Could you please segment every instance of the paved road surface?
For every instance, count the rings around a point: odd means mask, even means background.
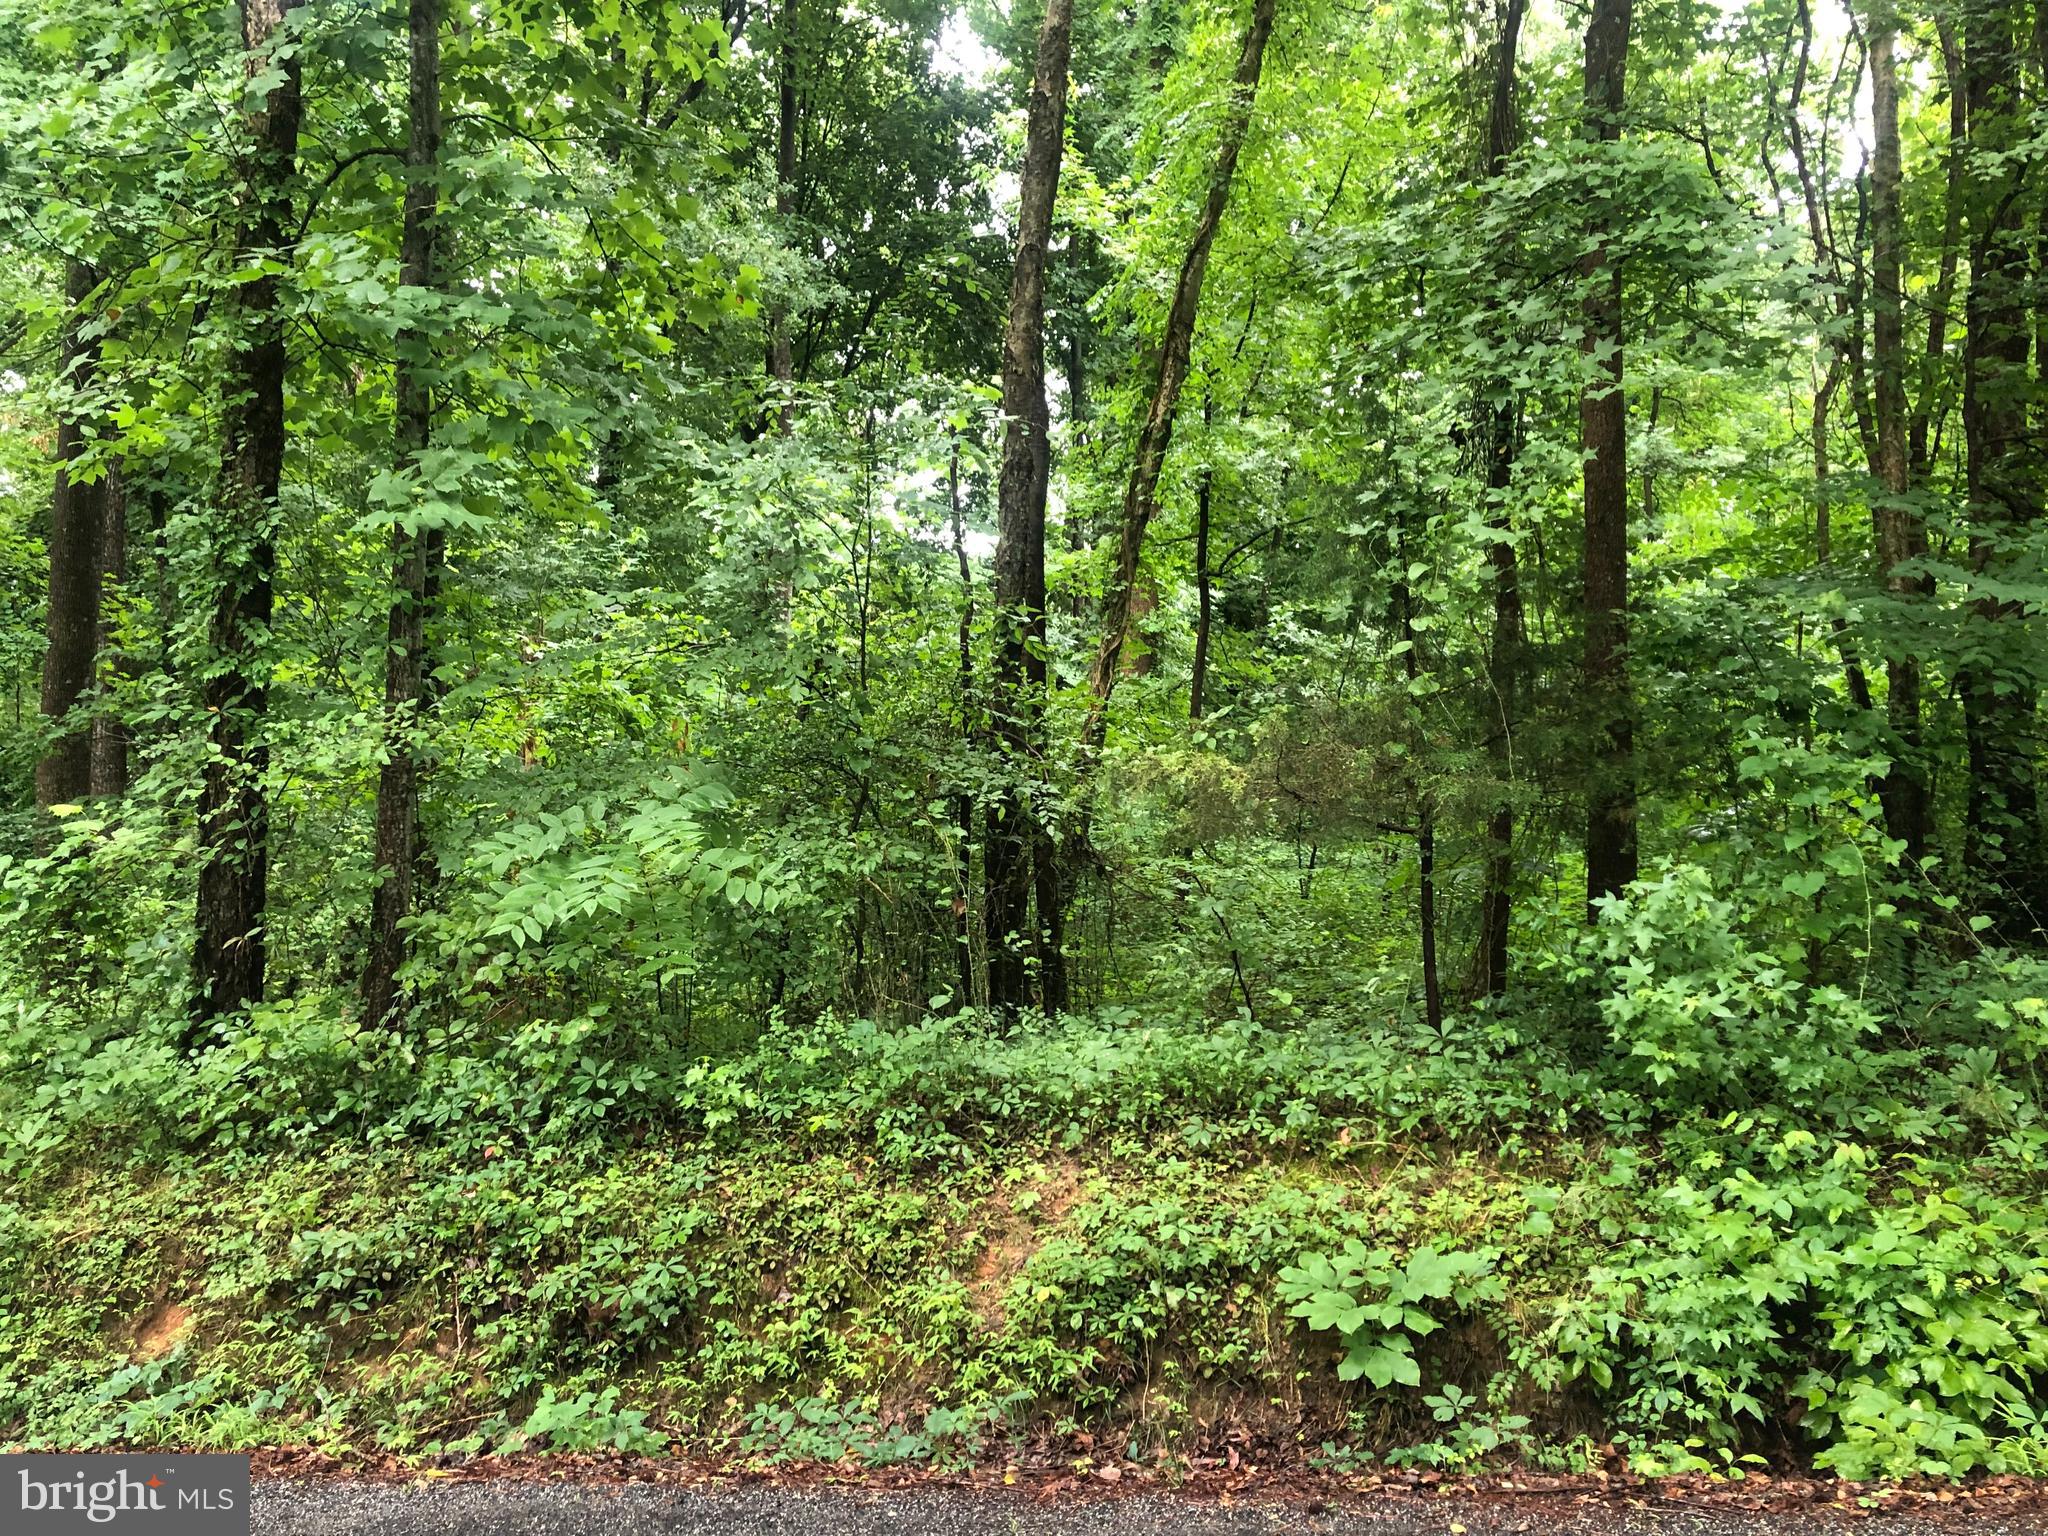
[[[408,1487],[371,1483],[258,1482],[253,1497],[255,1536],[1798,1536],[2048,1536],[2048,1514],[2011,1512],[1971,1516],[1945,1509],[1939,1515],[1874,1514],[1852,1519],[1830,1514],[1755,1515],[1718,1508],[1628,1507],[1544,1498],[1476,1505],[1468,1501],[1394,1497],[1343,1507],[1262,1502],[1190,1503],[1150,1494],[1060,1503],[1013,1495],[943,1489],[877,1492],[759,1488],[704,1492],[652,1486],[550,1485],[489,1482]]]

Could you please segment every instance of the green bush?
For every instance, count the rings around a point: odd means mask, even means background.
[[[1628,1223],[1618,1256],[1589,1270],[1585,1292],[1563,1304],[1549,1333],[1559,1361],[1597,1388],[1613,1419],[1643,1442],[1727,1449],[1769,1423],[1799,1424],[1823,1465],[1853,1477],[1960,1474],[2002,1464],[1997,1447],[2007,1410],[2036,1402],[2048,1357],[2048,1210],[1955,1181],[1957,1171],[1907,1156],[1886,1162],[1865,1148],[1793,1131],[1770,1146],[1762,1173],[1741,1166],[1701,1185],[1682,1179],[1650,1193]],[[1754,1124],[1738,1121],[1730,1130],[1746,1137]]]

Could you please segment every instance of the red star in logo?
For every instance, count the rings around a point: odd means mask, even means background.
[[[148,1481],[146,1486],[153,1488],[159,1488],[163,1485],[160,1479],[154,1475]]]

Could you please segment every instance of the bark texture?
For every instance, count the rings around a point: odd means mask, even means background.
[[[993,593],[998,640],[989,698],[992,731],[1010,767],[1007,785],[986,815],[984,906],[988,1001],[996,1009],[1013,1010],[1028,1001],[1030,958],[1039,945],[1028,930],[1034,863],[1053,863],[1020,782],[1036,754],[1045,679],[1045,540],[1049,461],[1049,411],[1045,391],[1045,281],[1052,220],[1061,166],[1072,21],[1072,0],[1047,0],[1038,40],[1030,100],[1012,282],[1004,336],[1002,407],[1006,423],[998,481],[998,534]],[[1057,892],[1057,868],[1043,870],[1038,888]]]
[[[1977,577],[1996,582],[2012,564],[2008,543],[2039,519],[2041,486],[2028,426],[2030,325],[2027,300],[2031,276],[2019,181],[2026,124],[2019,8],[1973,0],[1964,10],[1963,69],[1971,168],[1963,184],[1972,233],[1966,323],[1964,404],[1970,568]],[[2042,668],[2021,602],[1985,593],[1972,604],[1973,641],[1957,682],[1964,710],[1969,766],[1965,866],[1983,885],[2001,937],[2017,942],[2048,923],[2048,868],[2035,766],[2039,748],[2036,701]]]
[[[777,185],[775,206],[778,222],[787,233],[796,209],[799,104],[797,85],[797,0],[783,0],[779,25],[776,166]],[[770,309],[767,372],[781,394],[774,411],[776,429],[786,435],[792,428],[793,421],[788,392],[795,378],[794,358],[789,334],[787,306],[779,302]]]
[[[1585,675],[1597,733],[1586,837],[1588,919],[1600,898],[1618,894],[1638,874],[1634,700],[1628,667],[1628,535],[1625,397],[1623,387],[1622,272],[1610,249],[1612,210],[1596,213],[1591,247],[1584,261],[1583,346],[1593,373],[1580,400],[1583,470]],[[1585,36],[1584,97],[1587,136],[1606,144],[1620,140],[1631,17],[1630,0],[1595,0]]]
[[[278,277],[268,272],[238,286],[233,318],[238,331],[225,400],[221,472],[216,501],[214,609],[208,631],[213,660],[201,692],[212,724],[198,810],[200,852],[195,941],[195,1026],[263,1000],[268,861],[267,745],[263,739],[268,694],[263,653],[272,617],[276,510],[286,444],[285,387],[288,360]],[[249,78],[274,68],[280,78],[245,122],[245,152],[238,167],[243,222],[237,233],[237,263],[245,270],[286,252],[301,114],[300,68],[295,55],[277,48],[288,16],[299,0],[240,0]]]
[[[89,481],[74,477],[73,468],[88,447],[81,410],[69,406],[60,413],[56,434],[57,463],[50,519],[46,647],[41,677],[40,710],[47,723],[65,721],[84,698],[92,682],[100,616],[100,550],[107,484],[104,474]],[[36,801],[41,808],[78,802],[90,792],[91,734],[88,726],[75,720],[53,739],[35,771]],[[83,392],[91,389],[99,361],[99,344],[91,337],[86,306],[100,279],[90,264],[75,259],[67,265],[67,300],[70,306],[61,366],[67,387]]]
[[[1904,347],[1902,168],[1895,47],[1898,23],[1888,0],[1877,0],[1868,21],[1873,129],[1871,180],[1872,360],[1875,426],[1874,473],[1880,488],[1873,512],[1879,560],[1887,588],[1898,602],[1911,603],[1931,592],[1931,580],[1907,568],[1927,555],[1925,527],[1910,499],[1910,466]],[[1889,724],[1894,740],[1893,763],[1880,788],[1889,834],[1905,843],[1907,858],[1916,866],[1928,851],[1930,804],[1921,752],[1921,667],[1917,655],[1896,647],[1886,660]]]
[[[412,912],[418,846],[428,607],[430,541],[425,532],[397,525],[391,534],[393,599],[387,621],[384,739],[385,759],[379,775],[375,831],[377,872],[363,990],[366,1019],[377,1024],[393,1022],[403,1006],[398,977],[408,952],[403,925]],[[400,257],[400,285],[424,294],[437,285],[438,171],[441,134],[440,81],[440,0],[409,0],[409,134]],[[399,335],[394,381],[394,450],[401,471],[407,470],[429,442],[433,412],[430,333],[413,327]]]
[[[1495,401],[1482,412],[1479,437],[1486,455],[1487,516],[1491,537],[1487,556],[1493,589],[1493,610],[1487,672],[1497,726],[1488,734],[1492,774],[1505,789],[1489,814],[1486,832],[1487,849],[1474,963],[1473,990],[1482,995],[1501,995],[1507,985],[1514,863],[1514,806],[1504,791],[1515,777],[1514,734],[1519,723],[1521,676],[1525,639],[1520,573],[1508,501],[1518,444],[1519,410],[1505,378],[1494,382]],[[1524,0],[1503,0],[1488,123],[1484,175],[1489,182],[1502,176],[1516,145],[1515,74],[1519,36],[1524,16]]]
[[[110,467],[105,478],[101,500],[97,558],[98,596],[95,636],[95,662],[104,694],[135,670],[120,653],[116,627],[119,600],[128,575],[126,480],[118,467]],[[104,696],[91,722],[89,788],[94,796],[119,796],[127,791],[129,779],[128,760],[129,730],[117,711]]]

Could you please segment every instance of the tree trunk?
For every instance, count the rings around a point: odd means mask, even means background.
[[[1206,198],[1178,275],[1164,335],[1155,387],[1141,430],[1123,508],[1117,562],[1105,599],[1104,633],[1091,678],[1092,702],[1083,744],[1089,752],[1100,746],[1106,729],[1107,708],[1117,680],[1121,655],[1130,625],[1146,531],[1156,508],[1157,487],[1172,434],[1179,395],[1190,367],[1193,337],[1210,251],[1227,202],[1256,99],[1266,45],[1274,25],[1276,0],[1254,0]]]
[[[1006,425],[999,472],[994,604],[998,643],[989,701],[992,731],[1004,754],[1009,779],[986,814],[984,922],[989,1005],[998,1010],[1016,1010],[1027,1001],[1031,936],[1026,932],[1034,846],[1044,849],[1021,781],[1035,759],[1045,681],[1045,525],[1049,472],[1049,418],[1044,372],[1046,264],[1062,154],[1072,16],[1072,0],[1047,0],[1039,36],[1029,107],[1014,266],[1004,340],[1002,407]]]
[[[787,237],[796,206],[798,128],[797,57],[795,31],[798,20],[797,0],[783,0],[779,28],[776,169],[776,212],[778,225]],[[794,380],[794,361],[788,330],[786,305],[778,303],[770,309],[767,371],[781,395],[774,410],[777,430],[786,435],[792,428],[792,409],[787,393]]]
[[[1065,948],[1065,920],[1068,895],[1056,840],[1042,815],[1033,821],[1033,884],[1036,909],[1035,956],[1038,966],[1038,1006],[1050,1017],[1066,1010],[1070,1000]]]
[[[2028,439],[2029,270],[2018,171],[2008,168],[2026,137],[2016,10],[1982,3],[1966,9],[1963,69],[1971,168],[1965,184],[1971,232],[1963,417],[1966,448],[1970,567],[1978,579],[1995,584],[2012,564],[2007,545],[2039,517],[2039,481],[2026,462],[2038,447]],[[1965,867],[1985,884],[2000,936],[2014,942],[2048,923],[2048,863],[2035,770],[2039,643],[2019,601],[1985,594],[1972,605],[1976,637],[1957,683],[1964,710],[1969,766]]]
[[[1417,805],[1418,908],[1417,917],[1426,1020],[1431,1031],[1442,1030],[1443,1014],[1437,947],[1435,858],[1436,846],[1436,815],[1434,790],[1415,776],[1426,741],[1419,724],[1412,731],[1409,746],[1410,788]],[[1411,549],[1404,510],[1397,527],[1397,557],[1400,573],[1394,591],[1398,624],[1404,645],[1403,659],[1411,700],[1422,670],[1419,637],[1414,621],[1413,592],[1406,573],[1411,569]]]
[[[956,439],[949,461],[948,488],[953,544],[961,587],[962,612],[958,628],[959,690],[963,724],[963,746],[971,749],[979,733],[975,707],[972,640],[975,606],[970,566],[965,543],[964,516],[959,487],[959,451]],[[972,882],[973,796],[964,789],[955,798],[955,814],[960,843],[959,863],[953,903],[955,957],[957,968],[955,1013],[973,1005],[975,972],[972,950]]]
[[[1583,346],[1592,374],[1581,397],[1584,533],[1585,674],[1597,730],[1586,842],[1588,912],[1593,919],[1599,898],[1617,895],[1637,875],[1637,812],[1633,733],[1634,704],[1628,669],[1628,540],[1623,342],[1622,273],[1607,247],[1612,211],[1596,213],[1592,247],[1584,261]],[[1631,12],[1630,0],[1595,0],[1585,36],[1584,94],[1588,136],[1606,144],[1620,139]]]
[[[97,563],[99,594],[95,640],[96,661],[103,671],[103,687],[111,689],[123,676],[133,676],[133,667],[124,662],[116,668],[115,599],[126,585],[128,567],[126,483],[119,469],[110,465],[103,483]],[[128,728],[117,711],[103,697],[91,724],[90,789],[95,796],[120,796],[128,789]]]
[[[1213,599],[1210,560],[1212,516],[1213,469],[1205,464],[1198,481],[1196,503],[1195,573],[1197,588],[1197,618],[1191,667],[1189,719],[1194,721],[1202,720],[1213,618]],[[1210,402],[1205,402],[1205,420],[1210,416]]]
[[[198,1026],[262,1000],[264,994],[268,843],[265,645],[271,621],[275,518],[286,443],[285,382],[288,361],[278,279],[268,272],[236,286],[233,319],[239,330],[227,388],[215,544],[217,591],[208,635],[214,660],[201,695],[211,720],[210,747],[198,804],[199,858],[195,954],[194,1043]],[[246,122],[249,153],[243,164],[236,265],[245,271],[285,257],[301,114],[300,69],[295,54],[272,58],[272,44],[297,0],[240,0],[249,78],[274,70],[280,78]]]
[[[403,1003],[397,978],[408,951],[403,925],[412,912],[418,847],[426,643],[429,543],[424,531],[400,524],[391,531],[393,601],[388,612],[383,733],[385,759],[379,775],[376,808],[376,875],[363,994],[366,1020],[375,1025],[395,1024]],[[409,136],[400,256],[400,286],[422,294],[435,290],[440,137],[440,0],[409,0]],[[399,335],[394,370],[394,456],[401,475],[410,474],[429,443],[433,408],[431,385],[432,332],[414,328]]]
[[[1479,995],[1498,996],[1506,991],[1512,910],[1514,807],[1505,790],[1515,776],[1514,735],[1519,719],[1522,654],[1525,643],[1523,601],[1508,498],[1518,446],[1519,413],[1506,379],[1496,379],[1492,388],[1499,397],[1482,415],[1480,438],[1486,453],[1487,518],[1491,540],[1487,555],[1493,588],[1493,617],[1488,659],[1488,679],[1498,726],[1489,736],[1493,772],[1503,791],[1489,815],[1486,830],[1487,851],[1475,954],[1474,988]],[[1516,143],[1515,78],[1519,35],[1524,15],[1524,0],[1503,0],[1483,171],[1490,182],[1503,175]]]
[[[1900,570],[1927,553],[1924,525],[1908,500],[1910,485],[1907,412],[1904,382],[1902,174],[1895,47],[1897,21],[1889,0],[1876,0],[1868,24],[1873,118],[1872,207],[1872,354],[1876,426],[1876,472],[1880,495],[1874,511],[1879,559],[1888,589],[1903,603],[1930,592],[1928,579]],[[1926,855],[1929,830],[1929,800],[1920,759],[1921,670],[1917,655],[1901,649],[1887,659],[1889,721],[1894,740],[1893,762],[1880,791],[1889,834],[1905,843],[1908,861],[1916,867]]]
[[[1839,352],[1831,356],[1829,368],[1815,394],[1809,423],[1815,482],[1814,532],[1816,565],[1824,571],[1832,561],[1832,472],[1829,445],[1829,423],[1832,400],[1842,376],[1843,360]],[[1837,614],[1830,625],[1842,661],[1845,683],[1852,702],[1859,710],[1868,711],[1874,707],[1868,680],[1846,620]]]
[[[99,625],[101,540],[107,482],[104,474],[88,482],[74,479],[71,470],[87,447],[80,410],[67,406],[60,412],[56,432],[57,467],[51,507],[46,649],[41,676],[40,712],[51,725],[70,716],[91,685]],[[35,767],[36,803],[42,808],[81,801],[90,793],[91,732],[78,725],[58,735]],[[98,342],[85,336],[87,302],[99,282],[91,265],[75,259],[67,264],[67,299],[70,306],[61,363],[64,386],[82,393],[92,388],[101,351]]]
[[[1121,671],[1126,678],[1141,679],[1150,676],[1154,670],[1157,658],[1155,633],[1150,622],[1158,609],[1158,588],[1150,574],[1140,569],[1132,587],[1128,615],[1125,647],[1121,661]]]

